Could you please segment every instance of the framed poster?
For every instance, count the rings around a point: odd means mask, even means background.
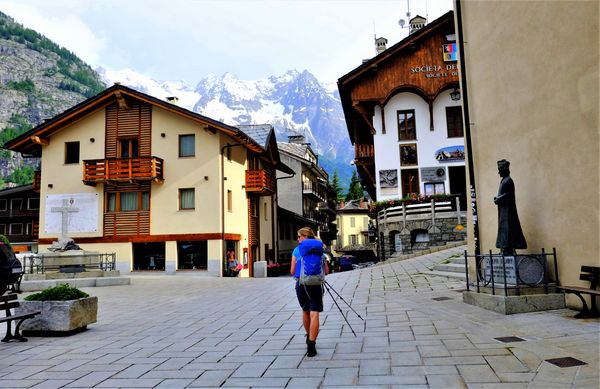
[[[417,143],[413,143],[409,144],[400,144],[400,166],[414,166],[418,165],[417,148]]]
[[[398,173],[397,169],[392,169],[388,170],[379,170],[379,183],[381,194],[386,195],[390,195],[397,194],[398,182]]]

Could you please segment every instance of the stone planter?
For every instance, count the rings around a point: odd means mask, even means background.
[[[76,300],[60,301],[20,301],[20,305],[16,310],[16,314],[31,312],[36,311],[41,311],[41,314],[24,321],[21,326],[21,330],[24,336],[65,336],[85,330],[88,324],[97,322],[97,297],[88,297]]]

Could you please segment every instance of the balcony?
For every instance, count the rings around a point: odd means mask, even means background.
[[[360,144],[356,143],[355,146],[355,159],[358,161],[362,161],[375,158],[374,157],[374,145],[372,144]]]
[[[323,201],[326,197],[325,188],[323,185],[321,185],[314,181],[306,181],[304,182],[303,183],[303,195],[311,195],[319,201]]]
[[[164,169],[164,164],[163,159],[155,157],[138,157],[136,158],[117,158],[90,160],[84,160],[84,175],[83,182],[87,185],[95,185],[100,182],[121,182],[144,181],[155,181],[161,183],[164,181],[163,173]]]
[[[37,193],[41,192],[40,191],[41,185],[41,171],[34,171],[33,180],[33,191]]]
[[[272,195],[276,192],[275,180],[274,176],[265,170],[261,169],[256,170],[247,170],[246,173],[245,186],[246,192],[258,195]]]

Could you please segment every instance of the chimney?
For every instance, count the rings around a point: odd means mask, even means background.
[[[305,144],[305,139],[304,135],[288,135],[288,143]]]
[[[380,37],[381,38],[376,38],[375,41],[376,54],[380,54],[382,52],[386,50],[386,46],[388,41],[386,38]]]
[[[170,97],[166,97],[167,102],[172,103],[170,104],[178,105],[179,103],[179,98],[175,96],[168,96]]]
[[[361,209],[366,208],[364,200],[364,198],[361,198],[359,204],[359,208]]]
[[[409,25],[410,26],[409,30],[409,34],[411,34],[417,31],[425,26],[427,22],[427,19],[421,16],[417,15],[412,19],[410,20]]]

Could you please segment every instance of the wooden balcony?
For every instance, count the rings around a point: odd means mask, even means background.
[[[275,180],[274,176],[268,172],[262,169],[257,170],[247,170],[246,173],[245,185],[246,187],[246,192],[259,195],[272,195],[276,192]]]
[[[360,144],[356,143],[355,146],[355,158],[358,160],[362,160],[370,158],[374,158],[374,145],[372,144]]]
[[[100,182],[123,182],[146,181],[155,181],[161,183],[164,181],[163,173],[164,169],[164,164],[163,159],[155,157],[138,157],[136,158],[116,158],[89,160],[84,160],[84,175],[83,182],[87,185],[94,185]]]
[[[41,184],[41,171],[34,171],[33,180],[33,191],[38,193],[40,192]]]

